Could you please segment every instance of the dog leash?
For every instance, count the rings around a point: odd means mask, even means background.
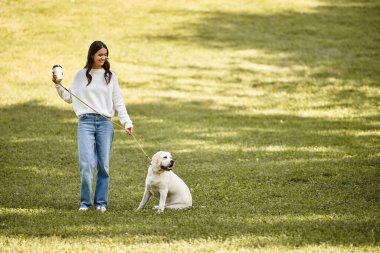
[[[66,88],[60,83],[59,82],[59,86],[60,86],[81,102],[92,110],[96,113],[100,115],[104,118],[106,119],[115,125],[125,130],[125,127],[118,123],[117,122],[113,122],[110,118],[102,114],[97,111],[92,107],[82,100],[81,99]],[[151,161],[151,159],[147,154],[140,143],[137,139],[133,133],[130,133],[130,134],[138,145],[141,150],[149,161]]]

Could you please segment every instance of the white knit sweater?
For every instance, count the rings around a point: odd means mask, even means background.
[[[127,128],[133,127],[132,123],[125,106],[121,91],[119,86],[117,77],[113,71],[112,73],[112,77],[109,84],[106,83],[104,76],[105,70],[103,69],[92,69],[90,72],[92,79],[91,83],[87,86],[88,81],[86,75],[86,69],[82,69],[78,71],[69,89],[71,93],[78,97],[93,108],[98,112],[108,117],[113,117],[116,109],[121,123]],[[96,113],[85,105],[60,86],[56,85],[57,91],[61,98],[68,103],[72,103],[75,112],[77,116],[88,113]]]

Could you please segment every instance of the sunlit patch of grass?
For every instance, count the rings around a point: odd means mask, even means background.
[[[106,248],[108,252],[180,252],[206,252],[210,251],[225,252],[289,252],[290,249],[282,246],[272,245],[280,239],[272,236],[264,236],[254,237],[250,236],[234,237],[227,240],[207,238],[209,239],[197,239],[190,241],[175,241],[168,243],[159,242],[159,236],[151,237],[155,242],[149,242],[150,238],[145,236],[137,237],[131,237],[127,235],[122,238],[113,238],[105,237],[95,238],[83,237],[75,239],[55,237],[39,238],[25,238],[21,237],[15,238],[11,238],[3,237],[0,244],[5,252],[12,251],[17,247],[21,253],[22,251],[35,252],[63,252],[67,251],[84,252],[92,252],[96,251],[103,252]],[[360,247],[350,246],[346,247],[340,246],[331,246],[327,244],[322,244],[318,245],[311,245],[303,247],[291,248],[291,252],[345,252],[349,251],[355,252],[363,251],[365,252],[373,250],[369,247],[364,246]],[[281,237],[286,239],[286,234]],[[374,248],[375,250],[380,248]]]
[[[35,208],[31,209],[19,208],[0,208],[0,215],[17,215],[30,216],[43,214],[47,212],[49,211],[45,209],[39,209]]]
[[[357,129],[359,130],[352,130],[342,129],[340,130],[327,130],[319,131],[320,134],[327,135],[334,135],[343,136],[348,135],[357,137],[366,136],[371,136],[375,137],[380,136],[380,131],[378,130],[363,130]]]
[[[272,145],[268,146],[252,147],[246,149],[253,152],[254,151],[260,151],[279,152],[290,152],[288,151],[295,152],[305,152],[320,153],[318,152],[327,153],[338,152],[342,152],[341,150],[336,148],[319,146],[307,147],[304,146],[300,147],[279,146],[273,146]]]
[[[37,166],[30,166],[20,167],[18,168],[18,172],[20,173],[24,172],[30,174],[34,174],[34,175],[43,177],[46,176],[60,176],[65,177],[63,176],[67,175],[67,171],[60,169],[54,169],[50,167],[43,167],[44,165],[45,164],[41,163]]]

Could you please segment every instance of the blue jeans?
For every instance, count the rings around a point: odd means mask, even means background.
[[[109,171],[109,162],[114,133],[113,123],[97,114],[83,114],[79,116],[78,125],[78,152],[80,168],[81,182],[80,205],[82,207],[92,207],[92,186],[94,169],[97,168],[96,185],[94,200],[94,207],[102,206],[107,207],[108,201]]]

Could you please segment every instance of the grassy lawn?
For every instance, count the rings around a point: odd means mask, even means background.
[[[380,2],[375,0],[320,0],[152,1],[123,0],[107,1],[1,0],[0,5],[0,36],[2,43],[0,69],[0,176],[3,180],[0,186],[0,252],[335,252],[380,252],[380,25]],[[111,67],[118,76],[130,116],[134,122],[136,136],[151,157],[158,150],[170,151],[176,160],[175,172],[186,182],[192,192],[194,208],[157,214],[151,208],[158,202],[152,199],[142,212],[134,212],[142,197],[148,162],[134,141],[117,128],[111,159],[110,203],[108,212],[103,214],[95,212],[79,213],[79,173],[76,144],[76,118],[71,107],[59,98],[51,82],[51,67],[58,63],[64,67],[64,86],[69,86],[76,71],[84,66],[88,48],[93,40],[104,40],[110,51]]]

